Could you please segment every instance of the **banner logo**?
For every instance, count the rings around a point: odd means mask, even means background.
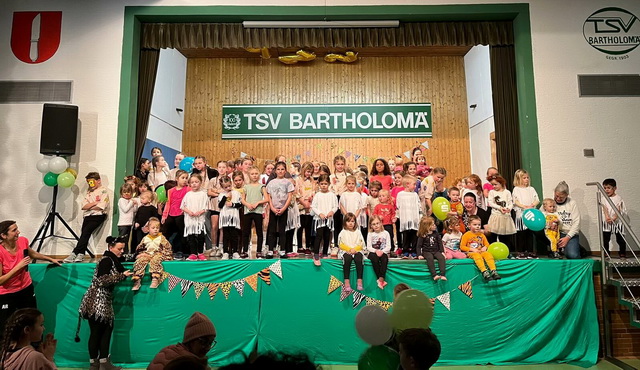
[[[36,64],[44,62],[51,58],[56,52],[60,44],[62,17],[62,12],[14,12],[11,39],[11,48],[15,56],[24,63],[32,64]]]
[[[431,103],[408,103],[406,104],[330,104],[288,105],[222,105],[222,139],[309,138],[351,138],[432,137]]]
[[[601,52],[609,55],[620,56],[628,53],[637,48],[640,43],[640,22],[636,16],[627,10],[615,7],[607,7],[599,10],[590,15],[585,21],[583,25],[583,34],[587,42],[593,47]]]

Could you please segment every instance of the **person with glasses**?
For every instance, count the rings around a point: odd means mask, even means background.
[[[171,362],[180,358],[192,360],[201,364],[208,369],[207,360],[207,353],[217,344],[215,327],[209,318],[200,312],[195,312],[190,318],[185,328],[182,342],[177,344],[167,346],[160,351],[154,358],[147,368],[147,370],[162,370]]]

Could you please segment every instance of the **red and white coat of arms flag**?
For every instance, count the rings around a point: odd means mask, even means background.
[[[15,56],[23,62],[30,64],[37,64],[49,60],[56,52],[60,44],[62,19],[62,12],[58,11],[48,12],[39,12],[14,12],[11,39],[11,48]]]

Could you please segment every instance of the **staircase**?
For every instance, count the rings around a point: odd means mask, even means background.
[[[605,289],[606,284],[616,288],[618,301],[622,305],[628,307],[630,315],[630,325],[640,329],[640,250],[639,252],[640,242],[627,221],[626,216],[621,214],[606,194],[602,185],[597,182],[590,182],[585,185],[597,187],[596,197],[597,201],[598,224],[601,250],[602,278],[602,309],[605,341],[604,346],[604,355],[606,360],[623,369],[637,369],[612,356],[614,343],[610,319],[608,314],[607,295]],[[603,205],[608,202],[610,208],[614,209],[617,216],[624,226],[625,230],[624,238],[627,244],[627,259],[621,259],[613,258],[603,247],[602,229],[603,221]]]

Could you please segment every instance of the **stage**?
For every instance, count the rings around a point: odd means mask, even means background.
[[[355,364],[367,346],[357,335],[353,321],[358,310],[368,304],[387,306],[393,299],[393,285],[404,282],[436,299],[432,328],[443,344],[439,365],[499,364],[504,365],[564,362],[587,367],[596,364],[599,345],[599,335],[593,283],[594,260],[507,260],[496,263],[503,280],[485,283],[471,260],[454,260],[447,263],[447,282],[433,282],[423,261],[390,260],[387,276],[388,286],[382,291],[375,285],[375,276],[368,260],[365,265],[365,290],[341,298],[341,288],[332,276],[342,281],[341,260],[322,259],[322,267],[315,267],[310,259],[266,260],[182,261],[165,262],[166,278],[157,290],[149,290],[150,278],[146,275],[140,292],[132,293],[130,280],[120,283],[115,290],[116,320],[111,352],[113,361],[128,367],[144,367],[162,347],[179,342],[188,317],[195,311],[200,311],[212,318],[218,332],[217,345],[210,353],[210,364],[217,366],[239,361],[257,346],[259,352],[271,350],[308,353],[317,363],[338,364]],[[39,308],[44,312],[46,332],[54,331],[58,342],[56,362],[59,367],[80,367],[88,364],[87,341],[90,332],[86,321],[82,322],[81,343],[74,342],[80,300],[90,283],[95,263],[79,263],[55,267],[43,264],[32,264],[29,268],[35,284]],[[352,266],[352,279],[355,283],[355,272]]]

